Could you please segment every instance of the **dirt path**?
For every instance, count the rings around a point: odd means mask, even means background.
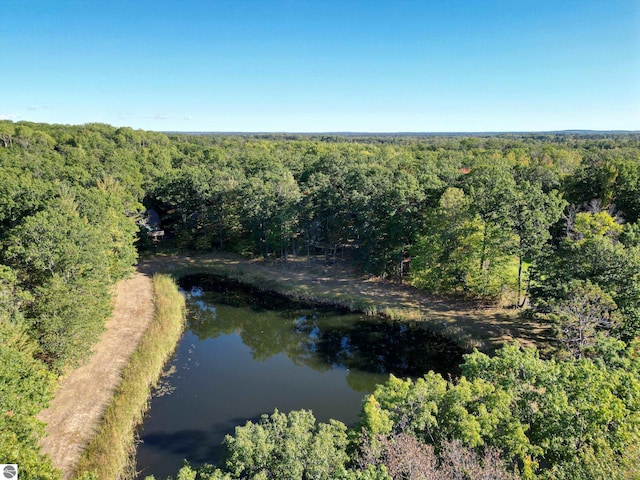
[[[286,290],[312,293],[315,297],[344,300],[348,304],[350,299],[364,299],[381,310],[389,309],[398,312],[409,318],[430,318],[430,326],[470,340],[470,344],[488,352],[500,347],[505,341],[518,340],[524,345],[536,345],[544,350],[548,343],[550,333],[546,327],[532,320],[520,318],[515,310],[483,307],[470,302],[431,295],[409,286],[357,274],[354,270],[340,264],[326,266],[319,260],[308,262],[306,257],[293,258],[286,262],[266,262],[260,259],[250,260],[242,257],[225,254],[203,254],[199,255],[157,255],[141,262],[139,268],[146,273],[162,272],[179,274],[200,272],[227,273],[239,280],[259,286],[277,285]]]
[[[88,363],[72,372],[60,382],[50,407],[40,413],[39,418],[47,424],[47,435],[42,442],[42,451],[50,455],[55,466],[63,470],[63,478],[69,478],[77,461],[91,438],[120,379],[120,373],[153,317],[153,289],[150,274],[157,272],[181,274],[203,272],[231,274],[235,278],[259,285],[275,285],[298,292],[307,291],[326,299],[366,299],[381,309],[395,309],[416,318],[423,315],[453,330],[459,329],[463,334],[480,340],[479,345],[488,351],[498,347],[506,340],[517,339],[526,345],[542,345],[547,333],[542,325],[520,319],[512,312],[489,308],[481,308],[471,303],[431,296],[411,287],[360,275],[341,265],[326,266],[318,262],[309,262],[299,258],[286,263],[270,263],[229,255],[209,254],[196,256],[172,255],[155,256],[140,262],[139,271],[131,279],[120,282],[116,290],[114,313],[94,350],[94,354]]]
[[[39,419],[47,424],[46,431],[47,435],[41,443],[42,452],[50,454],[54,465],[62,470],[65,479],[71,475],[74,467],[97,427],[119,381],[121,372],[153,317],[153,289],[150,277],[141,273],[135,273],[133,277],[117,284],[113,316],[106,324],[106,328],[95,347],[93,355],[87,364],[73,371],[60,382],[50,407],[39,414]]]

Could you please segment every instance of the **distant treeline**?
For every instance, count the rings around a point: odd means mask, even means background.
[[[166,240],[181,249],[224,250],[285,260],[291,255],[324,254],[327,262],[343,259],[372,274],[406,282],[428,291],[517,306],[531,305],[526,314],[542,315],[557,327],[562,355],[575,359],[601,355],[603,342],[633,340],[640,332],[640,134],[608,132],[450,136],[321,135],[264,134],[236,135],[165,134],[94,124],[76,126],[0,121],[0,434],[0,452],[19,452],[1,458],[34,467],[34,473],[50,467],[39,459],[36,440],[41,428],[32,417],[51,397],[50,376],[84,360],[110,312],[110,286],[131,272],[139,249],[152,247],[142,212],[151,207],[159,213]],[[4,394],[16,384],[14,378],[21,378],[20,396]]]

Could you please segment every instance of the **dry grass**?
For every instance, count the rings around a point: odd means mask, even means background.
[[[122,380],[105,412],[103,420],[96,434],[76,467],[74,478],[116,479],[133,477],[135,473],[135,429],[140,424],[147,409],[151,390],[161,375],[164,364],[172,353],[183,330],[185,309],[183,296],[179,292],[174,281],[166,275],[153,275],[155,318],[141,340],[122,373]]]
[[[216,254],[178,255],[165,254],[153,256],[141,262],[139,269],[144,272],[168,272],[178,277],[189,274],[206,273],[216,274],[300,300],[342,307],[372,315],[383,315],[397,320],[418,321],[430,330],[441,334],[453,340],[466,350],[476,348],[488,352],[495,350],[507,341],[518,340],[523,344],[544,347],[551,337],[546,327],[530,319],[523,319],[518,316],[518,311],[484,306],[460,299],[433,296],[412,287],[358,274],[343,264],[326,266],[320,261],[291,257],[289,262],[276,261],[268,262],[261,259],[249,259],[228,254]]]

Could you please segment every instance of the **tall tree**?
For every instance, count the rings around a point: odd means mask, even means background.
[[[518,185],[515,195],[513,209],[513,227],[518,239],[517,253],[518,257],[518,270],[516,303],[520,306],[524,305],[527,297],[529,282],[522,298],[523,265],[526,259],[531,264],[531,268],[535,268],[535,264],[538,257],[551,238],[550,227],[560,219],[566,203],[555,190],[545,194],[540,184],[532,184],[525,180]]]
[[[67,193],[57,198],[45,209],[26,219],[9,234],[5,259],[16,271],[24,286],[34,294],[34,301],[27,315],[32,327],[32,333],[43,349],[47,358],[56,368],[61,369],[67,364],[76,363],[88,354],[90,345],[95,341],[110,310],[109,279],[109,256],[99,229],[80,216],[74,198]]]
[[[298,220],[298,206],[301,200],[301,194],[298,186],[290,172],[286,170],[264,172],[258,176],[248,178],[242,189],[244,223],[248,231],[252,232],[265,257],[272,251],[279,252],[285,257],[292,238],[296,232]]]
[[[108,266],[108,278],[114,282],[127,276],[133,271],[133,266],[137,260],[137,251],[135,245],[138,228],[136,220],[142,208],[134,195],[124,189],[119,182],[112,177],[106,176],[97,180],[94,188],[83,189],[78,193],[79,213],[93,226],[100,232],[100,238],[107,256]]]
[[[598,334],[610,330],[614,324],[613,313],[617,306],[609,294],[603,292],[601,288],[588,281],[573,281],[570,286],[567,298],[559,300],[552,305],[552,312],[558,316],[557,324],[560,340],[570,354],[577,359],[583,357],[588,349],[593,347]]]
[[[437,292],[448,293],[476,293],[474,281],[480,271],[478,267],[481,253],[482,237],[482,224],[479,218],[471,212],[471,201],[460,188],[448,188],[441,197],[437,208],[426,211],[426,228],[412,249],[412,267],[411,282],[416,286]]]
[[[511,166],[503,162],[496,161],[475,166],[465,178],[465,188],[471,199],[472,211],[478,214],[482,222],[482,241],[479,262],[479,268],[482,273],[481,279],[485,279],[485,285],[482,289],[482,296],[498,296],[502,294],[501,290],[512,287],[508,275],[504,276],[516,248],[516,239],[513,232],[514,208],[517,189]]]
[[[540,261],[538,267],[533,273],[533,284],[531,289],[532,303],[539,311],[548,312],[552,303],[559,300],[566,300],[569,296],[569,287],[574,280],[589,281],[611,296],[617,307],[622,321],[614,330],[615,334],[626,340],[634,339],[640,332],[640,246],[626,246],[617,240],[617,235],[613,234],[611,228],[600,228],[610,222],[587,218],[596,216],[587,212],[584,222],[577,222],[581,225],[585,224],[585,228],[579,228],[579,234],[573,232],[569,238],[560,243],[557,250],[547,253]]]

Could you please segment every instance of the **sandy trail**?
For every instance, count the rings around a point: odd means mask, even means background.
[[[94,348],[94,352],[88,363],[70,373],[60,382],[50,406],[39,414],[38,418],[47,424],[46,434],[41,443],[41,451],[51,456],[54,466],[62,470],[64,479],[69,478],[83,451],[92,437],[112,396],[114,390],[120,382],[121,372],[153,317],[153,290],[151,278],[144,274],[137,272],[129,279],[121,281],[116,287],[114,311],[112,316],[106,323],[106,328]]]

